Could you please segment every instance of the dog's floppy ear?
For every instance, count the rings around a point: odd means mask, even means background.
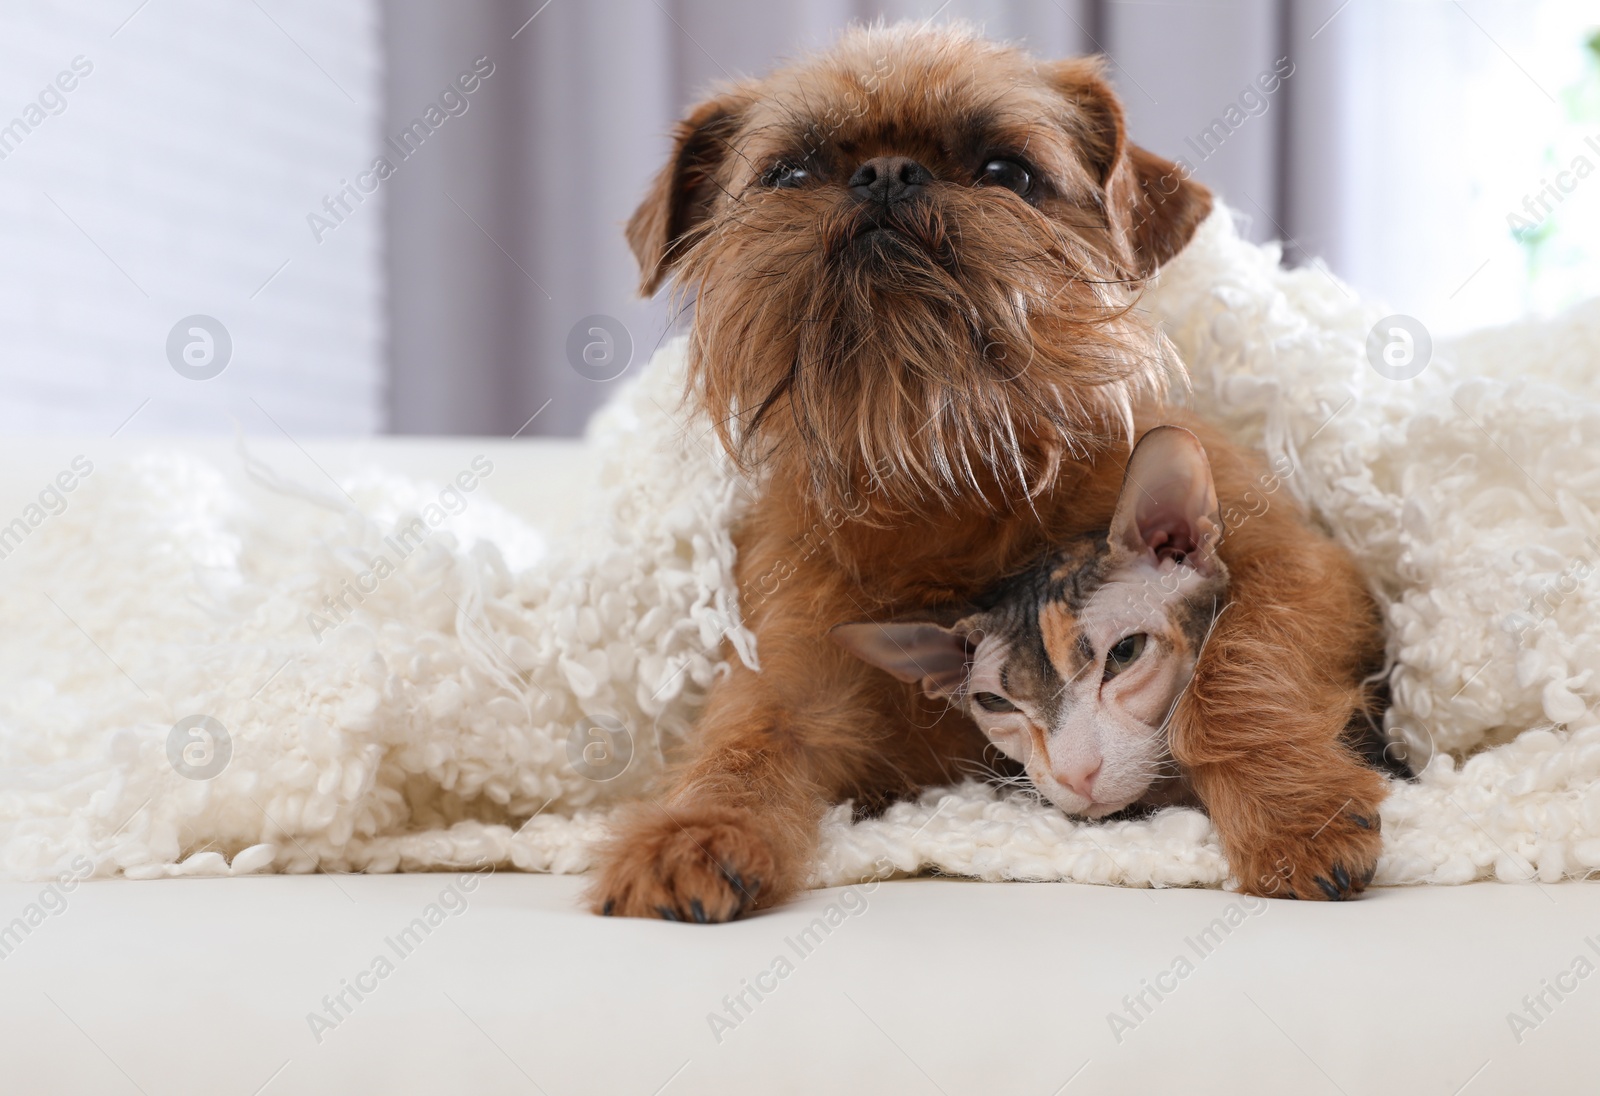
[[[1190,178],[1188,170],[1127,141],[1122,107],[1104,76],[1104,63],[1098,58],[1076,58],[1046,66],[1046,77],[1084,116],[1084,130],[1076,135],[1082,143],[1091,170],[1105,195],[1107,215],[1115,241],[1124,253],[1130,273],[1139,278],[1149,277],[1185,247],[1212,207],[1211,190]]]
[[[750,92],[736,85],[695,106],[674,128],[672,157],[652,182],[649,193],[627,223],[626,237],[641,269],[641,294],[652,295],[683,255],[686,236],[706,219],[716,192],[715,175],[729,154],[729,140],[737,128]]]

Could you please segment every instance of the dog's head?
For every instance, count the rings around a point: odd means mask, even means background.
[[[958,504],[1008,509],[1048,486],[1061,459],[1130,434],[1132,404],[1163,389],[1178,368],[1149,327],[1129,314],[1140,283],[1182,248],[1211,207],[1210,193],[1171,164],[1127,142],[1119,104],[1092,58],[1046,64],[966,30],[903,25],[852,30],[831,50],[754,81],[725,86],[678,124],[674,154],[627,227],[648,294],[671,276],[696,299],[691,351],[691,388],[742,465],[786,468],[818,503],[858,510],[863,487],[879,506],[902,510]]]

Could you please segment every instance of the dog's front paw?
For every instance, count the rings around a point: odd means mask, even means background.
[[[782,866],[756,815],[734,807],[702,806],[669,810],[651,804],[629,817],[602,852],[598,878],[586,895],[591,909],[599,914],[706,923],[730,921],[781,896]]]
[[[1256,848],[1230,854],[1235,863],[1235,874],[1244,892],[1262,896],[1337,902],[1358,897],[1373,879],[1382,844],[1378,803],[1361,804],[1349,800],[1331,813],[1323,825],[1308,834],[1276,833]]]

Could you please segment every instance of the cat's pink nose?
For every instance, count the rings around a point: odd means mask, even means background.
[[[1096,759],[1064,770],[1057,771],[1056,777],[1068,789],[1085,799],[1093,801],[1092,789],[1094,782],[1100,771],[1103,763],[1102,759]]]

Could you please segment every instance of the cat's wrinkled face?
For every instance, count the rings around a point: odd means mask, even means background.
[[[1023,766],[1037,790],[1067,813],[1094,818],[1108,816],[1146,797],[1161,776],[1175,775],[1164,725],[1196,668],[1207,635],[1226,601],[1228,576],[1217,550],[1222,531],[1210,465],[1197,438],[1182,428],[1163,426],[1144,435],[1130,459],[1116,511],[1105,534],[1077,537],[988,595],[977,611],[951,626],[915,621],[848,623],[832,629],[831,638],[859,657],[933,696],[961,705],[998,748]]]
[[[956,626],[967,635],[972,660],[964,686],[954,697],[998,748],[1021,764],[1039,792],[1067,813],[1092,818],[1112,814],[1142,799],[1160,777],[1172,774],[1164,723],[1191,675],[1226,588],[1226,578],[1167,556],[1130,559],[1088,539],[1076,543],[1018,581],[995,607]]]

